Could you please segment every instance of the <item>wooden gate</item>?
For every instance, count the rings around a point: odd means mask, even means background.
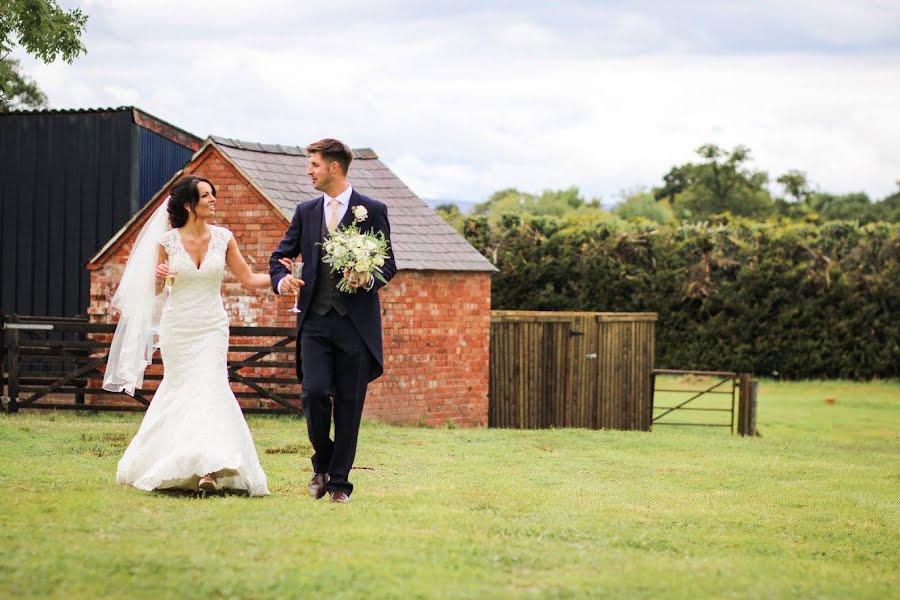
[[[107,392],[100,387],[115,325],[90,323],[85,319],[70,319],[8,315],[1,319],[3,327],[0,350],[0,388],[7,411],[15,412],[21,408],[95,410],[146,410],[162,377],[160,357],[156,356],[145,374],[143,387],[132,398],[124,394]],[[228,376],[244,412],[282,413],[302,413],[299,385],[294,374],[295,332],[293,328],[253,327],[230,327]]]
[[[652,372],[653,368],[655,313],[612,313],[491,311],[489,425],[493,427],[529,428],[572,427],[649,430],[652,416]]]

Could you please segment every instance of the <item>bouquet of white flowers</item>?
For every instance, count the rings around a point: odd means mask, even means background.
[[[331,266],[332,271],[344,274],[353,273],[364,275],[371,275],[383,283],[387,283],[380,270],[388,256],[388,243],[383,232],[361,233],[357,225],[368,218],[367,209],[363,206],[359,205],[352,208],[354,220],[349,227],[335,229],[322,244],[324,253],[323,262]],[[340,292],[355,293],[357,288],[351,287],[349,281],[345,275],[338,281],[337,288]]]

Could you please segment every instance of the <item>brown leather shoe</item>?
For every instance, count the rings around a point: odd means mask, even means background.
[[[328,478],[327,474],[319,473],[315,473],[309,484],[309,494],[316,499],[322,498],[326,493],[326,488],[325,488]]]
[[[200,478],[198,484],[199,490],[206,492],[211,491],[215,491],[217,488],[217,478],[215,473],[210,473]]]
[[[330,502],[339,502],[343,503],[345,502],[349,502],[349,498],[348,494],[342,491],[330,491]]]

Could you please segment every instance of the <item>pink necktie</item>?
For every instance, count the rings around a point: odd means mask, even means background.
[[[330,203],[330,210],[328,218],[326,222],[326,226],[329,233],[333,232],[338,225],[339,208],[340,204],[337,199],[332,199]]]

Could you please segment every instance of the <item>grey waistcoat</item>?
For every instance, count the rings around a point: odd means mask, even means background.
[[[348,313],[342,298],[342,294],[337,290],[336,286],[340,278],[340,274],[331,271],[331,267],[322,260],[322,252],[317,265],[317,278],[310,306],[310,310],[319,315],[325,315],[332,307],[339,315],[344,316]],[[323,219],[321,226],[323,238],[328,236],[328,231]]]

